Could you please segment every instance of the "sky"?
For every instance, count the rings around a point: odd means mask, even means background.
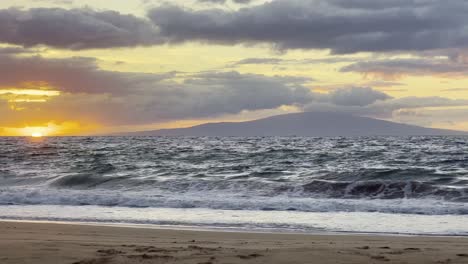
[[[434,0],[181,0],[1,0],[0,5],[0,136],[26,136],[36,133],[50,136],[63,135],[87,135],[181,127],[210,122],[251,120],[281,114],[308,111],[333,111],[429,127],[468,131],[468,4],[463,0],[440,1]]]

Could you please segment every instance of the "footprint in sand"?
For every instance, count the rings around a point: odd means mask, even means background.
[[[368,246],[363,246],[361,247],[357,247],[357,249],[367,250],[371,248]]]
[[[382,261],[390,261],[390,259],[386,258],[388,257],[382,256],[371,256],[371,259]]]
[[[105,258],[106,259],[100,259],[84,260],[72,263],[73,264],[105,264],[109,263],[109,259]]]
[[[238,255],[237,257],[241,258],[242,259],[251,259],[261,257],[264,255],[253,253],[255,254],[245,255]]]
[[[447,259],[445,260],[437,261],[438,264],[449,264],[453,261],[451,259]]]
[[[130,259],[146,259],[144,260],[153,259],[166,259],[164,260],[174,259],[174,257],[169,255],[154,255],[144,254],[142,255],[132,255],[126,256]]]
[[[419,248],[406,248],[403,250],[408,251],[421,251],[421,249]]]
[[[400,250],[395,250],[397,251],[393,251],[385,253],[385,254],[396,255],[400,255],[404,254],[404,252]]]
[[[105,255],[112,255],[125,254],[125,252],[113,249],[108,249],[104,250],[97,250],[97,253]]]

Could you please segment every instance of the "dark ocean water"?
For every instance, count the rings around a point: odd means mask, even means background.
[[[46,138],[33,140],[29,138],[0,138],[0,206],[20,208],[24,206],[88,206],[130,208],[201,209],[276,212],[340,212],[430,215],[468,215],[468,137],[414,137],[306,138],[293,137],[285,138],[181,138],[159,137],[71,137],[67,138]]]
[[[39,140],[24,138],[0,138],[0,204],[59,204],[74,205],[91,204],[111,206],[118,205],[144,207],[211,207],[203,200],[221,195],[225,197],[224,201],[211,201],[217,209],[244,209],[240,203],[229,204],[229,197],[248,198],[246,207],[252,207],[252,198],[263,200],[274,198],[320,198],[373,200],[412,199],[430,199],[463,204],[468,203],[468,138],[444,137],[422,137],[400,138],[385,137],[369,138],[219,138],[96,137],[92,138],[46,138]],[[86,194],[91,197],[103,195],[98,199],[84,199],[80,196],[44,197],[61,191]],[[133,197],[142,192],[141,202],[104,196],[109,192],[119,196],[128,193]],[[259,205],[257,209],[270,210],[302,210],[291,205],[287,208]],[[193,196],[200,195],[199,203],[192,199],[183,200],[186,195]],[[178,197],[179,204],[173,203],[173,197]],[[341,208],[348,211],[354,208]],[[457,213],[468,214],[463,210]]]

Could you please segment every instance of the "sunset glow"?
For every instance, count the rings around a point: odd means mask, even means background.
[[[26,136],[35,137],[35,138],[47,136],[54,132],[53,128],[47,127],[24,127],[26,128],[21,128],[15,133],[18,133],[19,136]]]
[[[31,137],[35,138],[39,138],[44,136],[43,135],[41,132],[33,132],[31,135]]]
[[[346,1],[311,0],[303,1],[271,0],[243,1],[171,1],[169,6],[165,1],[117,1],[111,7],[105,0],[87,1],[57,1],[5,0],[0,3],[0,19],[12,29],[0,34],[0,135],[32,135],[24,129],[31,124],[42,127],[58,126],[41,133],[48,135],[85,135],[169,128],[202,122],[243,121],[292,112],[321,111],[334,111],[427,127],[468,130],[468,42],[464,36],[466,3],[455,4],[438,1],[424,1],[420,4],[409,4],[396,8],[390,3],[381,3],[379,9],[365,1],[351,9]],[[443,18],[441,24],[434,30],[432,18],[440,15],[438,10],[450,10],[452,15]],[[323,23],[329,20],[350,22],[338,25]],[[25,34],[22,27],[39,34]],[[370,17],[366,23],[359,22],[362,17]],[[64,27],[50,27],[46,25],[68,25]],[[407,19],[397,19],[407,13]],[[432,42],[426,39],[444,40]]]

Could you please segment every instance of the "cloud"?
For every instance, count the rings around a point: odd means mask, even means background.
[[[440,91],[449,92],[459,92],[468,91],[468,88],[447,88],[449,89],[444,89]]]
[[[295,49],[329,49],[336,53],[351,53],[363,51],[379,52],[398,51],[414,51],[468,47],[468,31],[466,31],[468,4],[465,0],[441,1],[426,0],[414,1],[391,0],[385,1],[353,0],[274,0],[263,4],[235,10],[208,9],[196,10],[170,5],[160,6],[150,11],[148,15],[169,41],[175,43],[190,41],[196,41],[229,45],[239,43],[269,43],[282,50]]]
[[[334,104],[329,101],[314,101],[302,107],[304,111],[323,111],[342,112],[362,116],[367,116],[377,118],[391,119],[397,111],[406,110],[412,110],[428,108],[438,108],[443,109],[449,107],[464,107],[468,106],[468,100],[464,99],[452,99],[434,96],[435,97],[417,97],[413,96],[411,97],[395,98],[384,100],[377,100],[374,102],[367,105],[346,105],[342,104],[340,105]]]
[[[47,82],[48,85],[63,92],[72,93],[86,93],[90,94],[103,93],[115,94],[136,93],[141,93],[148,87],[168,78],[172,77],[174,73],[151,74],[139,73],[126,73],[100,70],[95,59],[78,57],[63,59],[47,59],[39,56],[29,57],[0,56],[0,87],[15,86],[22,83],[35,82]]]
[[[325,94],[321,93],[313,93],[313,99],[308,103],[302,105],[302,111],[321,111],[340,112],[362,116],[387,119],[392,119],[395,117],[402,116],[403,113],[422,111],[426,108],[434,108],[440,111],[448,107],[464,107],[468,106],[468,100],[464,99],[452,99],[434,96],[432,97],[418,97],[414,96],[398,98],[395,98],[383,92],[367,87],[348,87],[335,90]],[[425,118],[430,118],[430,116],[425,116]]]
[[[224,4],[228,1],[226,0],[197,0],[198,2],[203,3],[209,3],[220,4]],[[233,3],[240,4],[248,4],[252,2],[252,0],[232,0]]]
[[[195,105],[186,110],[199,114],[199,116],[206,116],[210,113],[238,113],[243,110],[273,109],[283,105],[303,104],[309,102],[313,96],[310,90],[301,84],[310,80],[309,78],[282,76],[273,76],[273,77],[256,74],[241,74],[237,72],[215,72],[209,73],[198,74],[188,79],[184,83],[191,92],[189,96],[195,100]]]
[[[16,103],[20,111],[5,107],[0,118],[0,125],[11,125],[34,120],[38,122],[62,122],[71,120],[85,123],[96,122],[105,125],[120,125],[143,124],[184,119],[216,117],[225,114],[235,114],[247,110],[251,111],[277,108],[284,105],[303,105],[311,100],[312,92],[304,84],[312,80],[308,78],[284,76],[266,76],[258,74],[243,74],[236,72],[209,72],[192,74],[175,72],[160,74],[117,72],[103,70],[97,67],[95,60],[87,58],[49,59],[41,57],[24,57],[2,56],[0,60],[0,87],[21,87],[23,83],[41,82],[62,93],[58,96],[48,97],[46,102],[30,102]]]
[[[74,0],[33,0],[33,2],[43,2],[55,4],[60,5],[72,5],[74,2]]]
[[[287,62],[285,60],[277,58],[245,58],[247,59],[243,59],[232,64],[237,66],[240,65],[252,65],[267,64],[274,65]]]
[[[0,56],[3,55],[7,55],[22,54],[35,52],[32,50],[26,49],[19,47],[0,47]]]
[[[467,129],[466,117],[468,114],[468,109],[464,108],[450,108],[448,109],[422,109],[403,111],[396,111],[394,114],[394,118],[400,122],[416,124],[420,125],[438,127],[442,127],[454,129]]]
[[[380,100],[384,101],[385,100],[392,99],[392,97],[382,92],[374,90],[370,88],[352,87],[351,88],[339,89],[334,91],[329,94],[330,102],[336,105],[351,106],[366,106]]]
[[[209,3],[222,4],[226,3],[226,0],[198,0],[198,2],[203,3]]]
[[[72,9],[68,10],[59,8],[36,8],[25,10],[12,8],[0,10],[0,42],[30,47],[40,45],[44,45],[57,48],[77,50],[99,48],[127,47],[144,46],[154,45],[163,43],[158,34],[158,30],[147,20],[131,15],[126,15],[113,11],[104,11],[100,12],[85,8],[81,9]]]
[[[400,86],[404,85],[404,84],[400,82],[396,82],[381,80],[371,80],[373,81],[366,82],[365,85],[369,87],[387,87]],[[401,91],[406,91],[406,89],[397,89]],[[395,92],[395,89],[391,89],[394,90]]]
[[[231,67],[245,65],[296,65],[319,64],[331,64],[338,63],[355,62],[359,60],[355,58],[337,57],[327,57],[329,58],[313,59],[299,59],[301,60],[293,59],[269,58],[248,58],[240,60],[230,64]]]
[[[173,72],[156,74],[148,73],[114,72],[98,68],[96,59],[82,58],[53,59],[36,56],[29,57],[25,56],[0,55],[0,88],[33,89],[36,82],[42,87],[60,91],[60,95],[41,97],[45,102],[32,102],[22,101],[13,104],[6,99],[9,95],[0,96],[0,126],[9,127],[31,125],[31,119],[35,124],[60,123],[71,121],[86,124],[101,124],[107,126],[151,124],[177,120],[204,119],[238,114],[247,111],[260,111],[277,109],[283,106],[291,106],[308,111],[335,111],[382,118],[391,118],[396,111],[437,107],[468,106],[468,100],[455,100],[439,97],[416,97],[394,98],[381,91],[366,87],[352,87],[337,89],[327,93],[313,92],[308,86],[315,82],[311,77],[283,76],[269,76],[258,74],[245,74],[234,71],[189,73]],[[26,95],[14,99],[27,99]]]
[[[340,69],[340,72],[356,72],[365,74],[391,78],[408,75],[415,75],[420,76],[429,75],[433,76],[434,75],[451,77],[456,76],[465,76],[468,72],[468,64],[455,62],[447,59],[433,59],[418,58],[414,59],[397,59],[379,60],[358,62],[344,67]]]
[[[246,44],[269,44],[280,50],[297,49],[323,49],[338,53],[407,51],[414,52],[447,49],[467,48],[468,44],[467,16],[468,2],[461,0],[446,1],[420,0],[405,1],[401,0],[376,1],[362,0],[274,0],[263,4],[251,5],[237,9],[191,9],[173,5],[164,4],[148,11],[147,17],[140,17],[122,14],[114,11],[98,11],[87,8],[76,9],[48,8],[17,9],[13,8],[0,10],[0,42],[30,47],[40,45],[73,50],[161,45],[169,43],[198,42],[230,45],[239,43]],[[223,3],[225,0],[198,0],[205,2]],[[236,3],[251,3],[247,0],[232,0]]]

